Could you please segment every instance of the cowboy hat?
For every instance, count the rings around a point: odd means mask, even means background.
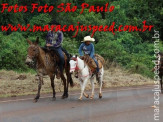
[[[81,42],[91,41],[92,42],[96,41],[94,40],[96,39],[89,37],[91,36],[87,36],[83,38],[85,39]]]

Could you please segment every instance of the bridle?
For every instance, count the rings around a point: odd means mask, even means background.
[[[84,68],[80,70],[78,66],[78,61],[76,57],[73,57],[69,60],[73,60],[76,61],[76,67],[74,68],[70,68],[70,70],[74,70],[75,68],[75,72],[77,72],[78,73],[83,71],[85,67],[84,65]],[[90,75],[91,74],[89,70],[89,74],[85,76],[79,76],[82,77],[86,77]]]
[[[35,56],[31,56],[27,55],[28,58],[32,59],[36,58],[39,54],[39,47],[37,46],[32,45],[29,47],[33,47],[37,52],[34,53],[36,53]]]
[[[76,61],[76,67],[74,68],[70,68],[70,70],[74,70],[75,68],[75,71],[79,71],[78,62],[78,61],[76,57],[73,57],[69,60],[73,60]]]
[[[32,48],[36,50],[34,51],[36,51],[34,56],[27,55],[27,59],[28,58],[32,60],[30,64],[33,64],[30,66],[35,67],[35,65],[38,65],[34,63],[37,62],[37,57],[39,54],[39,47],[34,45],[32,45],[28,48],[32,47]]]

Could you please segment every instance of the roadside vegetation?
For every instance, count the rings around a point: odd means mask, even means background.
[[[94,37],[98,42],[95,46],[96,53],[101,55],[109,62],[116,63],[122,67],[122,68],[126,69],[132,73],[137,73],[143,75],[143,76],[152,78],[154,74],[150,71],[153,67],[152,59],[154,61],[154,50],[153,52],[154,46],[152,37],[154,34],[154,29],[160,31],[160,50],[163,51],[162,36],[163,34],[161,30],[163,26],[161,18],[163,15],[162,1],[158,0],[120,0],[116,1],[114,0],[110,0],[110,5],[115,5],[115,10],[110,13],[89,13],[86,9],[83,14],[79,14],[79,11],[82,9],[79,7],[77,11],[73,13],[56,13],[55,11],[51,13],[41,13],[35,12],[31,14],[30,12],[24,13],[14,13],[16,14],[5,12],[0,15],[0,25],[6,25],[9,23],[15,25],[19,23],[23,24],[38,25],[42,26],[48,24],[55,24],[56,21],[62,25],[67,25],[74,24],[74,25],[78,22],[85,25],[109,25],[113,22],[116,22],[116,25],[132,25],[141,26],[143,21],[146,20],[148,25],[154,25],[154,28],[151,32],[131,32],[133,33],[125,32],[118,32],[114,35],[110,32],[96,32]],[[34,41],[38,35],[40,38],[40,46],[44,46],[45,42],[46,32],[33,32],[35,33],[27,32],[21,32],[0,32],[0,69],[9,70],[13,70],[19,72],[30,72],[34,73],[34,70],[28,69],[24,63],[27,53],[28,43],[27,45],[26,38]],[[65,39],[64,37],[63,47],[67,49],[69,53],[74,54],[78,54],[78,48],[84,36],[91,34],[87,32],[80,32],[75,39],[71,37],[75,34],[72,32],[70,33],[64,33]],[[73,6],[74,5],[80,6],[83,2],[89,3],[91,5],[96,5],[104,6],[107,0],[101,0],[99,3],[98,0],[70,0],[67,2],[71,2]],[[63,2],[59,0],[55,2],[50,0],[41,0],[37,1],[40,5],[50,4],[55,6]],[[18,3],[18,5],[31,5],[32,1],[30,2],[27,0],[20,1],[16,0],[10,0],[7,2],[11,5]],[[0,4],[4,2],[3,0],[0,3]]]

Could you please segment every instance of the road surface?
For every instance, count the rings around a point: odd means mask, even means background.
[[[98,89],[96,89],[96,94],[94,100],[87,99],[85,98],[81,101],[78,100],[79,95],[79,91],[77,92],[70,92],[69,98],[64,100],[60,99],[60,93],[56,94],[58,95],[56,101],[52,101],[50,95],[43,95],[37,103],[33,103],[32,99],[35,96],[29,96],[10,98],[0,98],[0,122],[154,122],[154,107],[152,107],[154,104],[154,97],[152,89],[152,86],[140,86],[138,87],[132,87],[116,88],[104,89],[103,98],[101,99],[98,98]],[[161,95],[160,102],[160,107],[159,105],[160,113],[159,122],[163,122],[163,115],[162,117],[163,109],[163,95]]]

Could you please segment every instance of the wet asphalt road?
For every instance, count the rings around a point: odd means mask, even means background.
[[[42,95],[42,98],[36,103],[32,103],[33,96],[28,96],[12,98],[0,98],[0,122],[154,122],[154,110],[153,106],[154,98],[153,92],[152,90],[153,86],[140,86],[142,87],[137,87],[115,88],[105,89],[103,94],[103,98],[101,99],[98,98],[98,91],[96,88],[96,94],[94,100],[87,99],[85,98],[81,101],[78,100],[79,95],[79,91],[77,92],[70,92],[69,98],[64,100],[60,99],[60,94],[58,94],[56,101],[52,101],[49,95]],[[159,122],[163,122],[163,93],[160,96],[160,107],[159,105],[160,113]]]

